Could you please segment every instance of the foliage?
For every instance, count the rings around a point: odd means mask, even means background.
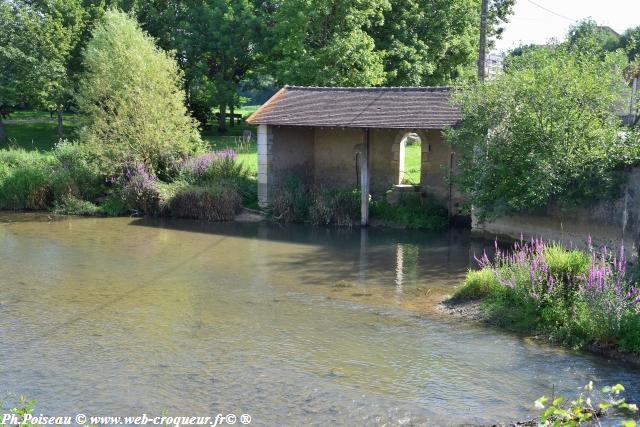
[[[403,194],[396,204],[392,204],[385,200],[374,200],[371,204],[371,215],[372,219],[378,219],[388,224],[402,226],[414,229],[437,230],[445,229],[449,224],[449,216],[446,208],[440,205],[432,199],[421,194]]]
[[[78,198],[84,200],[95,200],[106,193],[106,181],[100,166],[93,157],[92,154],[83,144],[66,141],[62,141],[57,144],[52,152],[55,160],[51,178],[51,183],[54,199],[62,199],[66,197]]]
[[[4,1],[0,3],[0,79],[0,105],[14,105],[27,102],[37,106],[46,106],[50,98],[60,91],[66,82],[66,61],[77,40],[80,19],[76,1],[52,1]]]
[[[218,180],[238,180],[248,177],[248,172],[244,166],[237,159],[237,155],[234,150],[227,148],[220,151],[213,151],[197,156],[193,156],[186,159],[179,165],[179,171],[181,178],[188,182],[195,183],[210,182]]]
[[[334,224],[338,226],[351,226],[357,223],[360,219],[360,202],[361,194],[359,190],[336,190],[318,189],[311,193],[311,201],[309,209],[309,221],[314,225],[325,225]]]
[[[469,270],[461,287],[456,290],[454,299],[460,301],[469,301],[481,299],[500,292],[501,286],[493,270],[489,268],[483,268],[479,270]]]
[[[115,185],[123,202],[123,205],[129,212],[153,215],[159,213],[160,197],[157,187],[157,178],[148,172],[145,166],[141,163],[132,162],[124,165],[119,175],[110,179],[110,182]]]
[[[60,200],[55,202],[53,212],[57,214],[70,215],[84,215],[89,216],[101,213],[101,209],[91,202],[79,199],[73,196],[63,196]]]
[[[52,191],[50,183],[54,160],[51,155],[43,154],[21,150],[0,150],[0,209],[18,210],[27,209],[32,210],[45,209],[50,205],[52,198]]]
[[[522,241],[515,243],[511,251],[502,251],[496,244],[494,260],[490,260],[486,254],[479,258],[480,272],[470,272],[462,287],[453,296],[454,301],[481,298],[488,318],[513,329],[549,335],[551,339],[573,345],[595,344],[631,352],[640,352],[640,334],[636,331],[640,323],[640,291],[626,274],[626,262],[623,249],[619,254],[612,254],[604,247],[599,253],[590,245],[588,253],[567,249],[555,244],[550,245],[540,240],[533,240],[528,243]]]
[[[164,193],[163,208],[165,214],[179,218],[200,219],[212,221],[229,221],[234,219],[241,209],[242,199],[236,187],[228,185],[212,184],[205,186],[197,186],[179,182],[167,188],[165,187]]]
[[[615,112],[624,100],[625,83],[622,74],[627,59],[620,52],[604,53],[600,56],[564,45],[526,51],[521,56],[511,57],[505,73],[486,84],[473,86],[457,93],[454,101],[461,109],[464,118],[461,127],[448,131],[448,139],[460,154],[458,158],[463,173],[459,180],[460,186],[470,194],[473,205],[477,207],[481,218],[542,207],[552,201],[576,204],[610,195],[616,190],[619,182],[615,169],[637,161],[640,153],[632,138],[620,137],[621,123]]]
[[[623,33],[620,39],[620,44],[627,54],[630,61],[636,60],[640,58],[640,25],[635,27],[634,27],[627,30]]]
[[[475,61],[477,57],[478,49],[480,1],[474,0],[455,1],[443,0],[390,0],[390,7],[384,11],[384,20],[375,24],[370,32],[375,39],[376,49],[384,53],[383,60],[387,84],[398,86],[448,85],[460,78],[474,78],[476,70]],[[513,0],[490,1],[489,26],[489,42],[491,46],[492,36],[500,36],[502,25],[507,19],[513,5]]]
[[[283,186],[275,190],[270,206],[272,218],[286,223],[291,222],[305,222],[308,218],[309,214],[310,202],[309,192],[303,183],[299,180],[290,177]]]
[[[195,123],[186,113],[181,85],[181,75],[174,60],[165,52],[156,47],[153,40],[141,30],[135,20],[121,12],[112,10],[105,13],[104,18],[93,31],[93,37],[87,46],[84,57],[85,73],[78,90],[77,101],[79,109],[87,117],[88,125],[81,133],[81,137],[94,151],[107,171],[114,173],[124,162],[131,161],[142,163],[152,173],[162,176],[175,160],[196,152],[202,147]]]
[[[191,102],[198,100],[209,109],[215,105],[220,107],[220,111],[224,113],[226,108],[239,106],[238,87],[239,83],[254,66],[256,59],[255,45],[259,42],[262,31],[261,22],[258,18],[256,9],[250,0],[209,0],[198,2],[189,2],[178,24],[182,31],[178,32],[177,46],[186,56],[185,67],[189,84]],[[224,116],[219,123],[220,130],[224,130],[225,125]]]
[[[383,12],[391,6],[388,0],[363,0],[356,2],[345,0],[281,0],[275,2],[274,12],[268,16],[274,21],[264,48],[268,45],[269,69],[275,72],[277,80],[283,84],[331,86],[368,86],[381,85],[384,81],[383,53],[376,50],[375,41],[368,32],[372,25],[377,24],[382,25],[384,18]]]
[[[626,390],[621,384],[603,387],[601,391],[606,397],[598,403],[594,400],[598,397],[593,393],[593,383],[591,380],[584,388],[583,392],[574,400],[568,401],[562,396],[549,398],[545,396],[540,397],[534,404],[535,408],[541,411],[539,426],[577,426],[592,422],[600,423],[600,419],[608,415],[632,415],[638,412],[638,405],[629,403],[620,394]],[[635,427],[636,423],[632,420],[627,420],[620,423],[625,427]]]

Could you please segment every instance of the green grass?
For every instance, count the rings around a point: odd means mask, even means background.
[[[4,142],[0,142],[0,149],[5,149],[11,147],[19,147],[27,150],[50,151],[58,141],[57,126],[55,122],[47,123],[32,123],[26,122],[24,123],[15,123],[5,124],[8,139]],[[74,138],[78,125],[67,123],[64,127],[65,138],[72,139]]]
[[[489,296],[498,293],[502,291],[502,287],[498,281],[494,271],[490,268],[484,268],[480,270],[470,270],[466,276],[463,285],[456,290],[453,296],[453,300],[462,301],[469,301],[487,298]]]
[[[421,164],[421,144],[412,144],[406,146],[405,151],[405,171],[403,183],[416,185],[420,184]]]

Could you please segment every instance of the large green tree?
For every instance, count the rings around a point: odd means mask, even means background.
[[[383,21],[374,26],[371,32],[376,42],[376,49],[384,53],[384,65],[388,85],[409,86],[434,85],[450,84],[462,77],[475,77],[475,66],[478,55],[478,44],[480,28],[480,9],[481,5],[479,0],[391,0],[391,7],[385,10]],[[500,35],[513,5],[513,0],[496,0],[490,2],[488,21],[488,31],[489,47],[494,39]]]
[[[176,40],[178,51],[183,54],[190,101],[201,103],[208,107],[215,105],[219,107],[219,129],[223,132],[226,128],[226,112],[228,107],[233,115],[233,109],[238,103],[238,86],[247,73],[255,66],[257,40],[261,34],[261,23],[258,19],[254,5],[250,0],[188,0],[183,16],[180,20],[180,34]]]
[[[462,187],[471,195],[472,202],[485,217],[542,207],[553,200],[573,204],[602,197],[615,188],[615,168],[637,159],[638,151],[633,139],[620,137],[621,122],[616,112],[625,100],[623,94],[626,89],[623,73],[628,58],[620,51],[599,55],[573,48],[573,43],[526,51],[520,57],[512,57],[505,73],[494,80],[459,92],[455,98],[463,113],[463,125],[450,131],[448,137],[459,155]]]
[[[134,19],[122,12],[109,10],[93,31],[93,36],[86,48],[84,56],[84,71],[76,98],[79,110],[87,117],[88,123],[81,136],[93,151],[104,160],[104,164],[116,167],[126,161],[142,162],[152,172],[162,174],[169,169],[177,158],[182,158],[199,149],[201,142],[195,122],[186,113],[185,100],[180,71],[172,56],[156,46],[153,39],[142,31]]]
[[[53,108],[59,110],[59,133],[62,134],[61,110],[71,91],[69,68],[70,59],[82,32],[84,12],[78,0],[47,0],[17,1],[0,1],[0,105],[15,105],[20,104],[43,108]],[[0,139],[5,136],[0,122]]]
[[[375,43],[369,32],[374,24],[383,24],[384,12],[391,6],[387,0],[281,0],[273,2],[269,19],[270,24],[270,34],[262,48],[269,53],[268,71],[272,72],[280,83],[306,85],[337,86],[363,86],[382,85],[385,80],[382,52],[376,50]]]

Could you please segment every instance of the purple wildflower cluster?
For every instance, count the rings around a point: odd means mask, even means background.
[[[137,162],[129,162],[124,165],[121,172],[118,176],[110,178],[108,182],[120,187],[120,193],[124,202],[130,210],[151,213],[156,210],[159,197],[157,187],[157,179],[154,175],[150,174],[144,164]]]
[[[212,151],[202,155],[189,157],[180,163],[179,170],[186,175],[197,179],[203,176],[214,165],[226,162],[236,163],[237,157],[236,153],[232,148],[228,148],[218,151]]]
[[[508,288],[527,293],[532,299],[539,300],[544,296],[559,295],[565,299],[569,292],[579,292],[589,303],[600,304],[605,302],[610,305],[625,306],[640,310],[640,290],[626,280],[626,260],[623,246],[617,254],[611,252],[605,247],[598,251],[592,246],[590,237],[586,271],[558,271],[549,264],[549,251],[560,247],[546,243],[541,239],[534,239],[526,243],[522,238],[509,250],[502,250],[495,241],[494,248],[495,254],[492,260],[485,252],[480,258],[474,257],[481,268],[489,268],[494,272],[500,284]]]

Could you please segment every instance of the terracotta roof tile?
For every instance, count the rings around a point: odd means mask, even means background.
[[[442,129],[456,124],[461,118],[460,111],[450,103],[450,89],[445,87],[395,88],[338,88],[286,86],[247,119],[252,124],[329,127]]]

